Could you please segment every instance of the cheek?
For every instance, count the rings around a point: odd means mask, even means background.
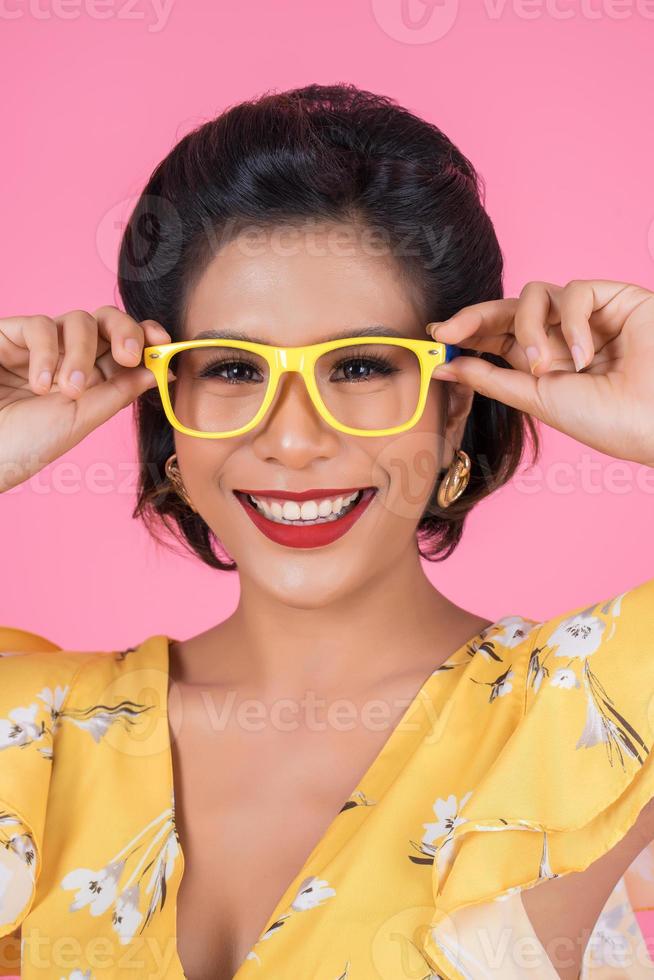
[[[389,438],[379,450],[375,463],[385,472],[388,490],[381,503],[389,516],[415,523],[420,519],[437,480],[442,456],[442,440],[435,428],[419,425],[408,431]]]
[[[229,440],[208,440],[190,437],[186,437],[184,446],[180,442],[177,449],[178,459],[185,484],[193,499],[202,505],[202,501],[218,501],[217,492],[220,488],[223,474],[227,472],[229,459],[235,448],[228,445]]]

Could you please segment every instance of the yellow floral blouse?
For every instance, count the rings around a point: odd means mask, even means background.
[[[547,879],[585,868],[620,841],[654,793],[654,773],[650,760],[654,720],[654,582],[653,578],[617,596],[539,622],[516,615],[503,617],[456,651],[429,676],[378,754],[272,911],[264,930],[236,972],[238,980],[367,980],[557,977],[531,926],[519,893]],[[168,698],[168,637],[157,634],[124,651],[70,652],[26,631],[0,627],[0,824],[0,937],[22,927],[21,976],[26,980],[148,980],[185,977],[176,949],[176,898],[184,866],[175,824]],[[595,980],[654,977],[654,971],[634,911],[654,906],[654,845],[649,845],[616,884],[587,944],[581,976]],[[5,938],[0,946],[6,962],[15,939]]]

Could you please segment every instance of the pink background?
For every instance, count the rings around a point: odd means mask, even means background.
[[[243,5],[177,0],[164,9],[147,1],[108,0],[96,9],[89,0],[8,0],[0,6],[0,90],[12,96],[3,100],[0,202],[3,218],[1,316],[89,309],[116,301],[115,260],[121,222],[154,166],[189,129],[242,99],[311,82],[347,81],[390,96],[441,127],[474,163],[487,181],[487,204],[506,258],[506,294],[515,296],[526,281],[602,277],[652,286],[654,267],[654,105],[652,98],[653,0],[511,0],[407,2],[411,21],[402,18],[402,0],[308,4],[302,0],[251,0]],[[126,647],[159,632],[183,639],[228,616],[238,600],[238,579],[158,548],[130,516],[134,501],[135,456],[129,408],[31,481],[2,496],[0,515],[3,569],[0,623],[41,633],[64,647],[90,649]],[[616,461],[544,427],[544,451],[538,470],[498,492],[474,512],[455,557],[427,570],[434,583],[455,601],[491,620],[512,612],[541,619],[622,591],[653,576],[654,470]]]

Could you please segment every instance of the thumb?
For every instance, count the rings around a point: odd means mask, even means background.
[[[86,389],[77,400],[77,416],[76,425],[84,436],[103,423],[132,402],[141,394],[157,385],[156,378],[148,368],[141,366],[119,371],[104,381]]]
[[[500,401],[509,406],[534,415],[538,403],[537,378],[518,369],[500,367],[478,356],[460,355],[450,361],[435,368],[431,377],[437,380],[450,381],[457,381],[472,388],[485,397]]]

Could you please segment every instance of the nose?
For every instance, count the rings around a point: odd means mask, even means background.
[[[339,434],[321,417],[313,404],[301,373],[288,371],[282,375],[273,400],[264,418],[254,431],[253,448],[261,460],[277,462],[291,469],[300,469],[310,465],[313,460],[333,458],[339,451]]]

